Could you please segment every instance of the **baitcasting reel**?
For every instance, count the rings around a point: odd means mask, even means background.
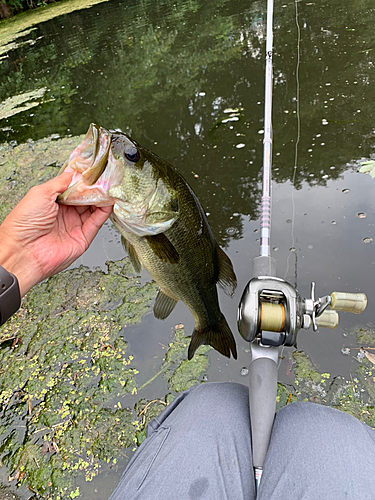
[[[311,298],[303,299],[292,285],[280,278],[267,276],[259,276],[252,279],[246,287],[242,296],[238,311],[238,328],[243,338],[250,342],[257,340],[264,346],[295,346],[297,333],[301,328],[308,329],[312,325],[314,332],[320,327],[336,328],[340,320],[336,311],[345,311],[359,314],[365,310],[367,303],[367,297],[362,293],[354,293],[334,292],[329,296],[315,299],[315,282],[311,286]]]
[[[280,346],[295,346],[298,331],[302,328],[307,329],[311,326],[315,332],[319,326],[336,329],[339,319],[336,311],[363,312],[367,304],[367,297],[361,293],[348,293],[334,292],[330,295],[315,299],[315,282],[311,286],[311,297],[307,299],[302,298],[294,287],[282,279],[276,277],[276,262],[269,256],[262,255],[253,259],[253,278],[246,286],[239,305],[238,314],[238,329],[244,339],[250,342],[249,389],[249,400],[252,441],[253,462],[256,484],[258,489],[269,444],[276,407],[277,385],[277,370]]]

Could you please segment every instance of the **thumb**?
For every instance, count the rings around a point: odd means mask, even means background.
[[[64,192],[69,186],[72,180],[74,171],[67,172],[65,170],[62,174],[37,187],[42,190],[42,193],[54,199],[56,199],[58,195]]]

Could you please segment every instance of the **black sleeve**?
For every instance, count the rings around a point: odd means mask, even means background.
[[[19,287],[17,278],[12,274],[7,271],[0,265],[0,326],[4,324],[19,308],[21,303],[21,299]]]

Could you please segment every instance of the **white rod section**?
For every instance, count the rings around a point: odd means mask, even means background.
[[[267,21],[266,44],[266,58],[265,81],[265,100],[264,119],[263,162],[263,189],[261,205],[261,218],[260,227],[261,231],[260,240],[260,256],[270,256],[270,241],[271,219],[271,177],[272,155],[272,97],[273,75],[272,55],[273,45],[273,0],[268,0],[267,5]]]

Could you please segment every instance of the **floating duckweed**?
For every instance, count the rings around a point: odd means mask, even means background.
[[[142,389],[137,384],[138,370],[131,366],[134,358],[121,334],[122,325],[139,322],[143,314],[148,311],[156,292],[156,285],[152,283],[140,284],[132,274],[130,261],[126,258],[120,261],[107,263],[109,273],[82,267],[64,272],[35,287],[26,297],[22,308],[0,331],[0,366],[8,375],[0,379],[0,402],[6,409],[0,420],[0,441],[2,449],[2,462],[16,482],[24,482],[42,497],[54,499],[80,496],[76,482],[91,481],[106,467],[112,466],[120,458],[125,456],[126,449],[144,440],[146,424],[174,399],[176,393],[203,381],[208,368],[207,346],[200,346],[192,362],[186,359],[190,338],[185,336],[183,325],[176,325],[175,334],[160,370],[143,387],[162,374],[167,381],[169,393],[142,414],[134,415],[129,403]],[[12,349],[14,330],[22,332],[22,343]],[[28,426],[18,425],[25,420]]]
[[[347,412],[371,426],[375,428],[375,410],[374,406],[375,398],[375,384],[369,375],[372,371],[373,366],[365,357],[356,372],[357,376],[348,381],[341,377],[333,377],[327,373],[320,374],[313,365],[305,353],[296,350],[292,355],[295,378],[295,388],[291,390],[292,396],[299,400],[311,401],[317,403],[332,406],[343,411]]]

